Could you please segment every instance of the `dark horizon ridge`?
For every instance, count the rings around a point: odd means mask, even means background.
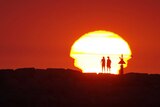
[[[122,75],[116,75],[108,74],[106,75],[102,74],[98,75],[95,73],[82,73],[78,71],[67,69],[49,69],[45,70],[41,69],[25,68],[16,69],[13,73],[13,70],[0,70],[0,79],[1,83],[0,84],[1,88],[0,95],[1,95],[0,106],[7,106],[5,107],[13,106],[20,107],[24,106],[35,107],[46,107],[50,106],[67,107],[65,106],[74,107],[102,107],[106,106],[113,107],[155,107],[160,106],[159,100],[160,92],[160,75],[150,74],[146,74],[130,73]]]
[[[3,68],[2,70],[0,67],[0,72],[5,71],[20,71],[24,70],[27,71],[25,70],[38,71],[52,71],[57,70],[61,71],[65,70],[70,71],[79,72],[85,74],[98,74],[96,72],[94,73],[95,72],[91,73],[84,73],[80,70],[78,70],[67,68],[42,68],[28,67],[24,67],[20,68],[10,69],[5,68],[7,69]],[[149,73],[145,72],[147,73],[143,72],[145,73],[140,72],[136,72],[132,71],[133,72],[128,72],[123,74],[140,74],[155,75],[160,75],[160,74],[153,73]],[[109,73],[98,73],[100,74],[104,74],[104,75]],[[117,74],[109,74],[112,75],[119,75]]]

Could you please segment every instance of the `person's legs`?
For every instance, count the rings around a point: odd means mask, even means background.
[[[109,70],[108,65],[107,67],[107,73],[110,73],[108,72]]]
[[[109,73],[111,73],[111,67],[109,67]]]
[[[102,66],[102,74],[103,72],[103,64]]]

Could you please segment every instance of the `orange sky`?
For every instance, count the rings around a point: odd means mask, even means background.
[[[82,35],[88,32],[102,29],[112,31],[120,35],[130,44],[133,54],[133,58],[129,62],[129,66],[124,70],[127,72],[133,72],[160,73],[159,69],[160,59],[159,57],[160,53],[160,47],[159,43],[160,37],[160,13],[159,15],[160,7],[160,0],[44,0],[25,0],[27,1],[19,0],[1,0],[0,5],[0,11],[1,15],[0,20],[0,68],[10,68],[27,67],[46,68],[50,67],[67,68],[75,69],[73,66],[73,60],[69,56],[70,48],[75,40],[79,38]]]

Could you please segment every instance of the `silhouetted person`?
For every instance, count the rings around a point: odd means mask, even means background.
[[[101,60],[102,69],[102,73],[106,72],[105,71],[105,57],[103,55],[103,58]]]
[[[119,74],[122,75],[124,73],[123,68],[123,64],[126,64],[123,59],[123,53],[120,58],[120,63],[119,61],[120,67],[120,69]]]
[[[107,72],[110,73],[111,69],[111,61],[109,55],[107,58]]]

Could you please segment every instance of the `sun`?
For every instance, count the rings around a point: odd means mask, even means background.
[[[119,57],[120,57],[122,53],[123,55],[124,60],[126,63],[123,68],[127,67],[127,61],[131,58],[131,50],[129,44],[121,37],[117,34],[109,31],[99,30],[100,31],[95,31],[87,33],[82,36],[77,40],[74,43],[71,48],[70,55],[74,60],[74,66],[82,70],[84,74],[85,73],[102,73],[101,60],[103,56],[107,59],[108,55],[110,57],[111,61],[111,71],[110,73],[114,74],[118,74],[120,67],[121,66],[117,63],[120,61]],[[103,73],[107,73],[106,71]]]

